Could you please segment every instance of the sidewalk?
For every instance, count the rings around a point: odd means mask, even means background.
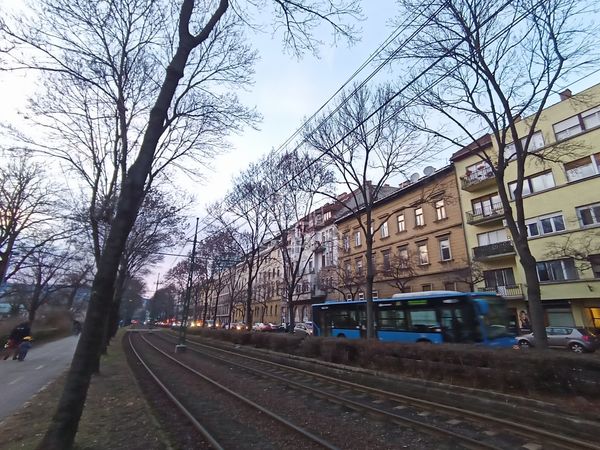
[[[51,342],[38,345],[34,344],[23,362],[8,360],[0,360],[0,378],[2,398],[0,405],[0,422],[22,407],[33,395],[50,382],[54,380],[69,366],[79,337],[71,336]]]

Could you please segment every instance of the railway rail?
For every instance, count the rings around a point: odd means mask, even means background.
[[[318,436],[294,424],[283,417],[222,385],[213,379],[203,374],[157,347],[144,337],[142,333],[134,333],[150,348],[162,357],[167,359],[176,366],[181,368],[216,389],[227,394],[250,408],[270,418],[288,431],[291,431],[312,445],[311,447],[337,450],[337,447]],[[144,369],[175,406],[189,421],[192,426],[200,433],[210,446],[216,450],[233,447],[222,442],[223,438],[218,436],[215,432],[209,430],[193,412],[176,395],[150,366],[132,340],[132,333],[128,334],[128,343],[133,353]]]
[[[262,378],[268,378],[352,409],[359,410],[384,417],[394,422],[410,426],[454,440],[469,448],[513,448],[600,449],[600,445],[574,436],[569,436],[531,425],[457,407],[383,390],[318,373],[243,354],[192,340],[188,340],[188,349]],[[174,342],[161,333],[155,336],[172,344]],[[232,357],[244,362],[233,362]],[[457,432],[457,428],[463,431]]]

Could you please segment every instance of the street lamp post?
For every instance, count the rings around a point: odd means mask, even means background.
[[[197,240],[199,218],[196,218],[196,224],[192,250],[190,258],[190,267],[188,273],[188,277],[184,302],[183,306],[182,319],[179,332],[179,340],[175,350],[176,353],[181,352],[185,352],[186,348],[186,336],[188,319],[192,285],[193,285],[193,276],[195,261],[195,255]]]

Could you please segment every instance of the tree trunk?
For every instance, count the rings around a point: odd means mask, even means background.
[[[205,327],[206,325],[207,316],[208,308],[208,301],[209,293],[208,288],[205,293],[204,299],[203,314],[202,326]]]
[[[527,285],[527,295],[531,324],[531,330],[536,337],[534,349],[547,349],[547,336],[544,315],[544,311],[541,299],[540,285],[536,268],[536,261],[531,253],[528,245],[516,241],[515,245],[520,258],[521,264],[525,273],[525,278]]]
[[[251,273],[251,269],[249,266],[249,276],[248,280],[246,293],[247,297],[246,298],[246,309],[245,307],[246,313],[245,312],[246,325],[250,331],[252,328],[252,286]]]
[[[28,312],[28,321],[31,323],[33,323],[35,319],[37,311],[37,307],[32,307]]]
[[[371,212],[367,210],[366,240],[366,284],[365,291],[366,305],[366,335],[367,339],[375,338],[373,306],[373,300],[372,296],[374,279],[375,274],[374,269],[372,249],[373,245],[373,237],[370,231],[371,223]]]
[[[181,41],[176,53],[169,65],[158,97],[152,110],[139,153],[128,173],[118,200],[116,214],[110,228],[104,251],[101,256],[93,283],[85,323],[66,380],[58,406],[44,437],[38,446],[38,450],[67,450],[72,448],[87,394],[92,374],[102,343],[104,321],[108,314],[113,296],[116,275],[128,236],[133,226],[144,197],[146,180],[151,170],[155,150],[162,135],[166,117],[191,51],[195,47],[191,36],[181,33]],[[182,6],[182,15],[185,8],[193,8],[193,3],[185,0]]]

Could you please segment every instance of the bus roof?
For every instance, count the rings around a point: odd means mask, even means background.
[[[497,294],[488,292],[471,292],[445,291],[442,290],[438,291],[428,291],[409,293],[399,293],[395,294],[390,298],[381,298],[374,300],[375,302],[388,301],[406,300],[424,298],[442,298],[450,296],[466,296],[470,297],[474,296],[481,297],[494,297],[499,298]],[[338,303],[353,304],[359,304],[366,303],[366,300],[345,301],[327,300],[323,303],[315,304],[311,306],[324,306]]]

